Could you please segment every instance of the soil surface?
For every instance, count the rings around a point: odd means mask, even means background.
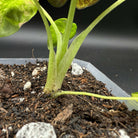
[[[33,70],[37,67],[47,67],[46,61],[35,64],[28,63],[27,65],[0,65],[0,138],[13,138],[19,129],[24,125],[30,122],[44,122],[51,123],[54,127],[58,138],[64,138],[68,136],[72,138],[103,138],[120,137],[119,129],[124,129],[130,137],[134,138],[138,136],[137,124],[138,116],[138,111],[128,111],[127,107],[124,104],[114,100],[108,100],[100,99],[92,97],[84,96],[64,95],[54,99],[43,93],[43,89],[45,84],[47,73],[47,69],[39,71],[37,75],[32,76]],[[75,76],[71,74],[71,66],[66,75],[63,83],[62,90],[83,91],[91,92],[100,94],[105,95],[111,95],[102,82],[96,80],[89,72],[84,69],[83,75]],[[25,89],[24,86],[29,80],[31,83],[31,88]]]

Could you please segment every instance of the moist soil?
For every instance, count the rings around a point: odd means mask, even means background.
[[[138,136],[137,124],[138,116],[138,111],[129,111],[124,103],[121,103],[115,100],[110,100],[100,99],[92,97],[87,96],[63,95],[54,99],[48,95],[43,93],[43,89],[46,81],[47,69],[39,72],[36,76],[32,76],[32,71],[37,67],[47,67],[48,62],[44,61],[36,64],[27,63],[26,65],[4,65],[0,64],[0,138],[13,138],[19,129],[24,125],[31,122],[43,122],[50,123],[54,126],[56,134],[58,138],[76,138],[103,138],[120,137],[119,129],[124,129],[130,137],[134,138]],[[85,91],[99,94],[104,95],[111,96],[110,92],[106,88],[104,83],[95,79],[88,71],[84,69],[83,75],[76,76],[71,74],[71,66],[66,75],[62,86],[62,90],[81,91]],[[27,81],[31,81],[31,88],[24,90],[24,86]]]

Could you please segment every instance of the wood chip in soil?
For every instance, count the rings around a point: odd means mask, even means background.
[[[19,129],[24,125],[30,122],[45,122],[53,124],[58,138],[63,138],[67,135],[73,136],[77,138],[104,138],[119,137],[118,129],[124,129],[130,137],[134,138],[134,137],[138,136],[137,119],[138,121],[138,111],[128,111],[127,107],[124,104],[117,101],[111,100],[100,99],[92,97],[84,96],[64,95],[59,97],[55,99],[50,98],[49,96],[43,93],[43,89],[45,85],[47,73],[47,70],[39,72],[36,76],[32,76],[32,71],[37,67],[47,67],[47,62],[43,61],[36,64],[29,63],[25,65],[4,65],[0,64],[0,138],[13,138]],[[85,91],[104,95],[111,96],[110,92],[109,92],[105,86],[105,84],[100,81],[98,81],[87,71],[85,69],[83,74],[78,76],[71,75],[71,66],[66,75],[62,86],[62,90],[81,91]],[[31,81],[31,88],[24,90],[24,85],[27,81]]]

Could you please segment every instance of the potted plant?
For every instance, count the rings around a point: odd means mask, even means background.
[[[99,136],[109,136],[109,133],[106,135],[107,129],[110,125],[111,127],[109,131],[115,131],[117,134],[115,126],[118,127],[118,124],[124,128],[128,129],[127,124],[126,126],[122,123],[123,121],[116,122],[115,119],[116,117],[120,118],[116,114],[123,116],[123,111],[129,114],[129,119],[133,116],[133,135],[135,135],[136,115],[136,111],[128,111],[125,105],[120,103],[116,101],[112,104],[113,100],[127,100],[126,104],[128,105],[128,108],[137,109],[137,102],[134,100],[138,100],[137,93],[133,93],[133,97],[125,97],[129,95],[124,95],[124,97],[116,97],[110,96],[110,93],[107,94],[107,90],[104,84],[98,81],[96,82],[95,78],[91,77],[86,79],[84,75],[91,75],[85,70],[83,76],[77,78],[69,73],[72,71],[70,66],[81,45],[86,37],[97,24],[109,13],[115,8],[125,0],[118,0],[114,3],[102,13],[82,32],[74,39],[69,47],[69,40],[75,35],[77,27],[73,22],[76,6],[79,8],[84,8],[93,4],[97,1],[91,1],[87,2],[85,1],[75,0],[71,0],[68,16],[68,18],[61,18],[54,21],[44,8],[43,9],[37,0],[32,0],[8,1],[4,0],[0,3],[2,7],[0,11],[1,18],[0,27],[0,35],[1,37],[10,35],[16,32],[23,24],[29,20],[36,14],[37,10],[39,11],[44,23],[47,32],[48,38],[49,59],[47,73],[46,71],[47,63],[41,62],[39,63],[40,67],[38,69],[37,65],[33,65],[30,68],[30,63],[26,65],[27,66],[27,70],[32,72],[32,76],[38,77],[34,82],[32,77],[33,86],[30,81],[27,81],[28,77],[26,77],[23,79],[20,78],[24,85],[21,89],[18,89],[20,92],[15,94],[12,90],[17,88],[13,88],[15,81],[13,81],[14,73],[15,66],[8,66],[8,73],[9,69],[14,70],[10,72],[11,77],[8,81],[5,74],[1,69],[1,78],[2,82],[1,91],[1,100],[10,98],[10,101],[16,101],[15,105],[19,104],[21,108],[21,105],[27,102],[31,104],[22,111],[27,112],[33,112],[34,116],[30,121],[26,120],[24,122],[20,122],[17,118],[16,122],[19,126],[17,127],[19,128],[24,124],[31,121],[35,119],[42,121],[48,121],[54,125],[57,130],[63,125],[61,130],[56,134],[59,136],[66,134],[73,134],[76,136]],[[75,130],[73,132],[73,126],[68,133],[67,128],[66,128],[70,123],[72,127],[74,120],[68,120],[70,116],[75,119],[78,117],[73,115],[73,109],[80,114],[81,112],[80,118],[84,121],[83,126],[78,129],[74,126]],[[47,118],[47,116],[42,109],[38,113],[38,105],[43,105],[43,108],[50,110],[52,108],[45,107],[43,101],[48,104],[50,100],[49,106],[52,107],[52,105],[56,106],[63,105],[54,115],[51,110],[49,115],[53,115],[53,118]],[[42,83],[39,79],[39,72],[43,77],[47,75],[46,79],[46,83],[43,90],[44,93],[41,96],[40,92],[43,89],[37,88]],[[10,114],[3,105],[1,109],[3,111],[4,116],[8,114],[18,117],[17,108],[13,108]],[[37,92],[38,99],[34,99],[30,96],[27,97],[29,89],[33,90],[34,86]],[[76,103],[78,97],[83,101],[85,107],[87,103],[91,108],[87,108],[83,110],[83,106],[81,107],[82,111],[78,111],[80,110],[77,102]],[[85,87],[84,83],[89,82],[89,78],[91,83],[94,81],[94,84],[90,88],[94,90],[94,94],[90,89],[85,91]],[[59,3],[51,3],[54,1],[48,0],[53,6],[62,6],[66,1],[59,1]],[[103,121],[99,118],[103,117],[103,113],[105,118],[106,126],[102,125],[102,127],[100,127],[101,121]],[[113,116],[113,121],[109,125],[107,119],[109,116]],[[76,83],[77,86],[80,82],[79,88],[72,88],[70,84]],[[75,98],[68,96],[70,95],[85,95],[85,97],[76,96]],[[36,69],[37,74],[33,75],[33,68]],[[97,103],[100,103],[103,102],[103,104],[96,108]],[[96,112],[100,112],[100,117],[95,114]],[[17,99],[17,97],[22,97],[22,96],[26,99]],[[103,112],[101,106],[107,108]],[[92,106],[91,101],[97,102]],[[81,129],[87,124],[88,125],[85,129]],[[17,68],[21,69],[24,67],[23,65]],[[100,72],[94,68],[92,68],[97,72]],[[47,98],[52,96],[52,100]],[[99,132],[95,132],[100,128],[101,128]],[[92,126],[93,127],[97,130],[92,130]],[[19,74],[18,70],[15,75]],[[73,79],[69,79],[69,77],[73,77]],[[66,100],[68,104],[64,104]],[[74,101],[74,105],[70,103]],[[114,127],[113,123],[117,123]],[[67,101],[68,98],[73,98]],[[86,112],[91,109],[91,112]],[[67,116],[64,119],[63,115]],[[79,62],[82,64],[86,64],[85,62],[83,63]],[[16,132],[14,131],[11,135],[12,135]],[[23,90],[24,94],[20,91]],[[89,95],[92,99],[88,98]],[[51,26],[48,26],[50,22]],[[102,100],[104,99],[110,99],[108,100]],[[106,111],[108,109],[108,115]],[[91,113],[95,110],[95,113]],[[96,122],[97,119],[100,122]],[[98,127],[94,127],[96,124]],[[95,131],[93,135],[92,131]],[[63,88],[66,86],[67,89]],[[97,88],[101,87],[100,90]],[[18,87],[20,88],[20,83]],[[111,115],[109,112],[110,109]],[[131,135],[131,132],[128,133]],[[117,91],[120,89],[116,89]],[[10,107],[14,105],[8,106]],[[58,125],[57,123],[61,123]],[[67,96],[60,96],[65,95]],[[85,130],[90,129],[87,131]]]

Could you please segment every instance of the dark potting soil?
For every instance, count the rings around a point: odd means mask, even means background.
[[[43,93],[43,89],[46,81],[47,70],[41,71],[35,76],[32,76],[32,71],[37,67],[47,67],[47,62],[40,62],[36,64],[29,63],[25,65],[0,65],[0,138],[13,138],[19,129],[24,125],[31,122],[44,122],[51,123],[54,127],[58,138],[64,138],[68,134],[75,138],[103,138],[120,137],[119,129],[124,129],[128,134],[131,138],[138,136],[137,124],[138,116],[138,111],[128,111],[127,107],[124,104],[114,100],[108,100],[100,99],[92,97],[84,96],[64,95],[54,99]],[[84,74],[77,76],[71,75],[71,66],[66,75],[62,86],[62,90],[81,91],[85,91],[99,94],[108,96],[111,95],[102,82],[96,80],[88,71],[84,70]],[[31,81],[31,88],[24,90],[24,85],[27,81]]]

